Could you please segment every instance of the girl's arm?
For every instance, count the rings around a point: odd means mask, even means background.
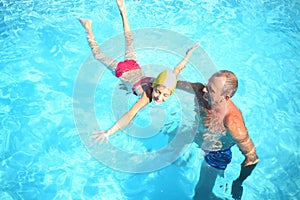
[[[199,47],[199,44],[198,43],[194,45],[194,46],[187,50],[186,55],[178,65],[174,68],[173,72],[176,76],[177,78],[178,76],[185,67],[188,62],[189,59],[192,54],[197,47]]]
[[[92,133],[95,134],[91,137],[94,138],[101,143],[105,139],[108,143],[108,137],[114,134],[121,129],[122,129],[128,125],[132,120],[138,112],[138,111],[144,107],[148,104],[149,104],[150,100],[147,96],[145,92],[141,95],[143,96],[133,105],[131,109],[122,116],[109,130],[105,131],[97,131]]]
[[[142,95],[142,96],[131,108],[131,109],[122,116],[108,131],[109,134],[112,135],[121,129],[122,129],[128,125],[132,120],[138,112],[138,111],[144,107],[148,104],[149,104],[150,100],[146,95],[145,91]]]

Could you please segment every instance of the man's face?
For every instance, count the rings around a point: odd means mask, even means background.
[[[212,76],[209,80],[207,85],[203,88],[204,96],[204,98],[208,100],[209,104],[213,107],[218,105],[224,101],[225,99],[223,95],[222,97],[222,93],[223,89],[226,79],[225,77],[216,77]]]

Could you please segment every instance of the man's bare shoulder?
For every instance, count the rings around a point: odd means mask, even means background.
[[[232,132],[236,133],[240,133],[247,132],[244,121],[242,113],[235,104],[231,101],[228,106],[228,110],[226,114],[225,120],[225,126]]]

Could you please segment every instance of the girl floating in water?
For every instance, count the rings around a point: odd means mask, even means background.
[[[132,34],[126,12],[124,0],[116,0],[121,15],[123,24],[126,48],[125,55],[125,59],[122,63],[106,56],[100,49],[95,39],[91,26],[92,22],[88,19],[79,19],[82,25],[85,29],[87,33],[87,39],[92,50],[92,52],[95,58],[106,66],[115,73],[116,77],[119,77],[124,85],[136,95],[140,96],[140,99],[133,105],[131,109],[127,112],[108,130],[94,131],[92,138],[94,138],[102,143],[104,139],[108,142],[108,137],[112,135],[129,124],[135,116],[137,112],[148,104],[153,101],[156,105],[166,101],[176,88],[177,78],[180,73],[184,68],[193,52],[200,44],[196,44],[186,52],[186,56],[173,70],[173,72],[167,71],[161,72],[156,78],[146,77],[143,70],[142,70],[137,62],[137,57],[134,48]]]

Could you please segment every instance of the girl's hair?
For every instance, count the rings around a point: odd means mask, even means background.
[[[177,81],[176,75],[173,72],[165,70],[166,71],[161,72],[154,81],[152,85],[153,88],[159,85],[162,85],[166,87],[171,90],[171,94],[173,93],[176,87]]]

